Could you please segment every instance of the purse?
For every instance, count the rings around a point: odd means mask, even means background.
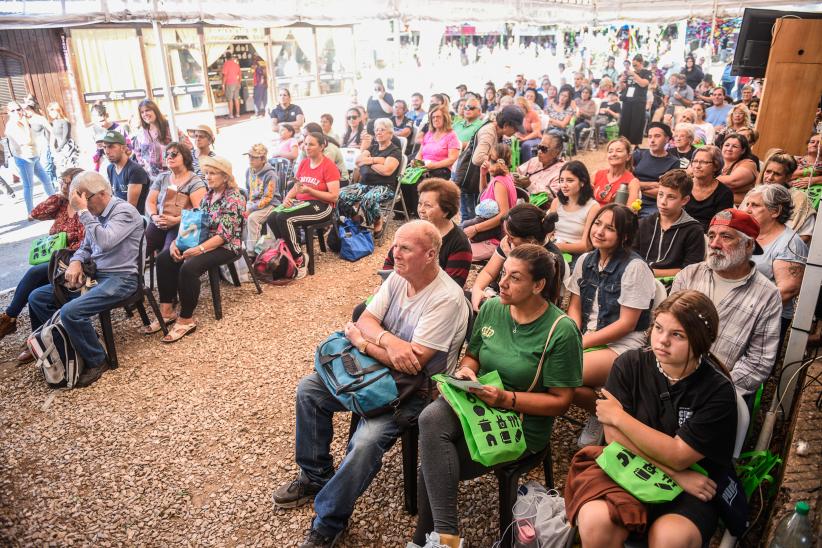
[[[337,231],[339,235],[340,243],[340,257],[351,262],[354,262],[373,253],[374,249],[374,241],[371,232],[367,229],[348,219],[338,225]]]
[[[181,215],[182,211],[188,203],[189,196],[179,191],[176,185],[169,185],[166,190],[166,192],[162,206],[162,214],[176,217]]]
[[[54,252],[63,249],[67,247],[67,232],[59,232],[59,233],[40,237],[33,241],[29,253],[29,264],[33,266],[48,262]]]
[[[184,209],[181,213],[181,220],[178,234],[176,240],[176,244],[179,251],[183,252],[188,249],[195,247],[203,243],[208,237],[210,222],[210,216],[207,211],[198,209]]]
[[[444,376],[440,374],[432,377],[438,384],[439,390],[451,406],[461,423],[466,443],[471,459],[487,467],[518,459],[525,451],[527,447],[522,424],[525,416],[510,410],[502,410],[490,406],[473,394],[459,389],[444,381]],[[547,336],[541,357],[533,380],[527,391],[532,391],[540,379],[547,349],[553,333],[558,323],[566,315],[560,315],[553,324]],[[492,371],[478,378],[478,382],[504,389],[497,371]]]

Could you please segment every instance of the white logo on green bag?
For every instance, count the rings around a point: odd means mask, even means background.
[[[490,326],[483,326],[481,330],[481,336],[485,339],[489,338],[493,336],[495,332],[493,328]]]

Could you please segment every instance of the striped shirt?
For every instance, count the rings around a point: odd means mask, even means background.
[[[731,289],[719,302],[714,302],[719,316],[719,328],[718,337],[710,350],[729,368],[735,387],[744,395],[751,394],[768,378],[777,359],[782,303],[779,291],[771,281],[755,269],[744,283]],[[689,289],[700,291],[714,301],[716,275],[704,262],[687,266],[677,274],[672,285],[671,292]]]

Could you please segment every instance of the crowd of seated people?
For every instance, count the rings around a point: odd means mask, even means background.
[[[574,74],[573,85],[517,76],[512,84],[487,83],[481,95],[462,85],[454,102],[446,93],[433,93],[426,108],[421,94],[396,99],[378,79],[366,105],[347,109],[341,139],[335,134],[331,115],[308,121],[286,88],[270,117],[280,138],[275,146],[251,145],[242,193],[229,162],[212,154],[213,133],[197,127],[194,142],[172,140],[164,117],[154,103],[141,103],[133,160],[128,139],[111,128],[102,138],[111,186],[99,175],[65,171],[62,191],[31,212],[34,219],[55,218],[53,231],[66,231],[78,260],[94,257],[104,286],[132,292],[141,206],[145,208],[147,248],[156,258],[161,317],[172,328],[162,341],[174,343],[194,331],[201,274],[252,249],[266,226],[272,237],[281,239],[296,262],[298,279],[306,275],[308,260],[300,230],[344,216],[371,229],[378,240],[389,222],[381,212],[394,198],[405,163],[425,171],[416,184],[400,185],[406,208],[420,218],[400,225],[382,263],[385,279],[370,300],[358,306],[344,333],[353,348],[400,374],[417,379],[419,390],[390,413],[359,422],[336,473],[330,451],[333,413],[347,411],[315,374],[302,379],[297,391],[296,448],[297,478],[274,491],[275,506],[294,507],[314,499],[314,518],[304,547],[332,546],[347,525],[357,500],[380,469],[382,457],[411,420],[420,429],[419,518],[413,542],[430,547],[462,545],[456,495],[460,481],[487,473],[490,468],[471,460],[459,419],[443,397],[432,401],[430,375],[444,370],[468,381],[490,371],[499,371],[503,386],[472,389],[488,405],[522,413],[527,456],[541,451],[549,441],[553,420],[574,405],[589,415],[577,441],[581,448],[617,441],[666,470],[686,490],[676,504],[642,509],[649,539],[684,538],[704,543],[718,526],[709,509],[716,495],[714,484],[694,478],[686,468],[695,463],[721,468],[729,464],[736,418],[735,391],[748,401],[771,375],[794,314],[817,214],[806,188],[822,183],[818,134],[811,135],[805,155],[794,157],[777,148],[760,161],[752,152],[754,96],[732,105],[722,87],[708,88],[692,57],[665,81],[638,55],[621,77],[610,60],[598,79],[584,72]],[[90,366],[80,385],[93,384],[106,368],[105,352],[91,335],[90,318],[101,306],[93,291],[64,306],[67,327]],[[28,270],[0,322],[0,338],[18,329],[17,317],[28,302],[34,328],[55,311],[43,266]],[[584,543],[626,537],[625,524],[609,519],[609,503],[600,497],[570,507]],[[683,391],[676,405],[692,413],[675,428],[658,419],[660,413],[637,404],[658,393],[651,377]],[[208,238],[200,245],[180,251],[176,239],[182,210],[197,208],[208,212]],[[590,134],[596,144],[607,125],[623,132],[608,136],[603,163],[590,169],[565,146]],[[285,189],[272,166],[287,162],[294,179]],[[117,179],[129,161],[151,178]],[[471,315],[475,319],[463,359],[457,362]],[[535,387],[529,382],[542,360],[546,361]],[[659,121],[650,121],[651,107],[659,98]],[[147,334],[161,331],[157,320],[141,330]],[[356,160],[347,166],[344,153],[354,149]],[[554,328],[553,343],[546,347],[545,335]],[[70,279],[80,280],[73,260]]]

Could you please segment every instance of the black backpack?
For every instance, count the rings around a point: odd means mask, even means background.
[[[454,180],[463,193],[474,194],[479,194],[479,184],[480,166],[473,164],[472,159],[477,143],[477,137],[480,131],[488,124],[493,122],[488,121],[481,126],[473,136],[467,147],[461,153],[458,158]]]

